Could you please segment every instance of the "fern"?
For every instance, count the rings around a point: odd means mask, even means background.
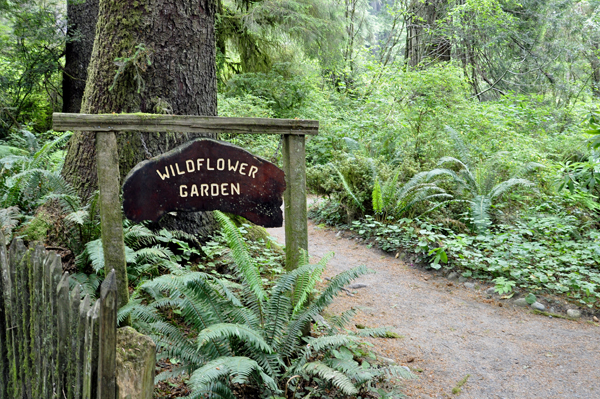
[[[278,277],[271,289],[267,292],[260,277],[253,275],[253,263],[236,228],[222,215],[216,215],[224,227],[226,237],[231,249],[238,282],[232,282],[201,272],[182,271],[178,274],[164,275],[143,283],[138,290],[144,294],[134,294],[129,304],[119,311],[119,321],[131,316],[134,325],[154,337],[160,350],[160,357],[175,357],[183,361],[177,373],[184,371],[190,374],[190,384],[193,389],[192,397],[233,397],[233,384],[249,385],[259,389],[262,398],[280,394],[287,378],[296,375],[308,382],[315,377],[322,379],[343,395],[353,394],[375,377],[383,374],[383,370],[367,369],[345,362],[337,362],[330,354],[347,346],[358,345],[360,338],[351,334],[340,335],[332,328],[324,336],[316,338],[307,337],[302,333],[315,316],[324,310],[346,284],[369,270],[364,266],[343,272],[332,279],[315,299],[310,298],[332,254],[323,257],[318,264],[307,264]],[[162,317],[163,309],[176,309],[190,332],[185,334]],[[353,310],[341,315],[335,324],[341,329],[355,311]],[[263,299],[259,307],[258,289],[250,290],[252,277],[262,290]],[[161,373],[156,380],[167,378],[173,374]],[[154,298],[147,305],[141,298]],[[372,331],[370,335],[377,335],[377,331]]]
[[[312,272],[308,272],[301,275],[297,280],[296,285],[294,288],[293,294],[294,302],[293,300],[294,307],[292,316],[296,315],[302,308],[315,287],[326,267],[328,261],[335,255],[332,251],[321,258]]]
[[[364,212],[364,210],[365,210],[363,205],[358,199],[355,195],[350,187],[350,186],[343,175],[335,165],[331,164],[333,168],[337,173],[347,194],[351,197],[360,209]]]
[[[234,337],[257,349],[269,354],[273,352],[272,348],[266,343],[260,334],[259,334],[253,329],[241,324],[233,324],[222,323],[218,324],[215,324],[201,331],[197,338],[199,348],[201,348],[208,342],[221,338],[230,338]]]
[[[428,213],[450,202],[461,202],[470,204],[471,220],[476,231],[483,234],[491,224],[490,210],[494,201],[498,199],[511,188],[518,186],[533,187],[533,183],[526,179],[520,178],[512,178],[499,183],[492,187],[492,183],[496,177],[494,173],[489,173],[482,178],[480,174],[477,174],[478,178],[470,171],[467,164],[456,158],[450,157],[443,157],[438,162],[438,166],[452,164],[457,170],[445,168],[438,168],[416,174],[409,182],[404,185],[397,195],[398,201],[396,208],[396,213],[404,213],[408,211],[415,205],[426,201],[438,203],[423,213]],[[455,186],[455,195],[450,194],[438,186],[439,179],[449,179]],[[526,166],[525,169],[539,167],[535,165]]]
[[[382,213],[384,208],[384,205],[382,192],[381,187],[379,181],[379,179],[375,179],[374,187],[373,189],[372,196],[372,200],[373,210],[377,213]]]
[[[245,243],[238,230],[228,217],[219,211],[215,211],[214,214],[216,218],[220,223],[232,252],[232,257],[238,268],[239,274],[249,289],[256,296],[258,309],[262,309],[262,304],[266,296],[262,284],[257,266],[250,256]]]
[[[357,389],[349,378],[343,373],[332,368],[321,362],[310,362],[304,367],[304,371],[310,374],[318,376],[330,382],[343,393],[346,395],[353,395],[358,393]]]

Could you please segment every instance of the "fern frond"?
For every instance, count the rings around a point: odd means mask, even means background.
[[[351,308],[338,315],[333,316],[328,319],[332,326],[340,330],[344,329],[350,322],[358,312],[358,308]]]
[[[157,322],[161,319],[157,312],[156,307],[143,304],[142,299],[132,296],[126,305],[118,309],[117,318],[118,324],[120,324],[125,320],[130,317],[134,320],[143,322],[149,324]]]
[[[72,134],[71,132],[66,132],[59,137],[52,141],[46,143],[41,149],[36,152],[32,158],[32,162],[29,168],[37,168],[42,166],[43,162],[47,160],[48,156],[59,147],[62,147],[68,141]]]
[[[197,389],[195,389],[191,395],[186,398],[188,399],[200,399],[211,398],[232,399],[236,399],[235,395],[227,385],[220,381],[215,381],[207,386],[203,386]]]
[[[334,358],[326,361],[326,364],[336,370],[343,372],[346,376],[352,380],[355,386],[359,387],[363,384],[371,380],[377,376],[383,374],[383,372],[372,368],[366,369],[360,366],[357,362],[352,359],[340,359]]]
[[[84,295],[90,295],[90,298],[95,299],[97,290],[101,282],[97,275],[93,274],[88,275],[84,273],[77,273],[70,276],[70,279],[73,284],[79,284]]]
[[[485,195],[476,195],[473,199],[468,202],[471,204],[471,215],[474,224],[478,232],[482,232],[486,230],[491,223],[489,214],[489,210],[491,206],[492,202],[490,197]]]
[[[82,225],[85,223],[89,216],[88,212],[85,210],[80,210],[67,214],[69,215],[65,216],[65,221],[72,223],[79,224],[77,225]]]
[[[243,342],[254,350],[259,350],[269,354],[273,352],[272,348],[264,341],[263,337],[250,327],[240,324],[235,324],[221,323],[219,324],[215,324],[201,331],[197,337],[198,347],[200,349],[208,342],[223,338],[237,338]]]
[[[304,366],[304,371],[311,375],[319,376],[321,378],[328,381],[346,395],[354,395],[358,393],[358,389],[353,384],[351,380],[342,373],[332,368],[321,362],[310,362]]]
[[[511,188],[516,186],[531,187],[535,186],[535,184],[527,179],[517,178],[511,178],[493,187],[488,196],[492,199],[502,196],[503,194]]]
[[[274,380],[266,374],[255,360],[246,357],[238,356],[233,357],[224,357],[218,358],[207,363],[205,365],[194,371],[190,378],[189,383],[194,391],[206,390],[213,383],[225,381],[229,381],[233,384],[242,384],[247,383],[252,373],[255,372],[259,374],[264,384],[272,391],[279,391]]]
[[[397,188],[398,181],[400,173],[399,169],[394,175],[393,178],[387,180],[384,185],[382,189],[382,196],[381,194],[382,202],[382,206],[384,210],[390,207],[394,201]]]
[[[383,200],[382,190],[379,181],[379,179],[375,179],[374,187],[372,193],[372,200],[373,210],[378,213],[382,212],[384,207]]]
[[[147,227],[141,224],[135,224],[127,227],[124,231],[124,243],[132,248],[136,249],[144,245],[151,245],[157,243],[157,239],[156,234]]]
[[[363,211],[364,211],[364,207],[363,205],[358,199],[353,192],[348,183],[343,175],[335,165],[331,164],[334,169],[337,173],[340,178],[342,185],[347,193],[355,202],[359,208]]]
[[[101,238],[93,241],[88,242],[85,247],[85,251],[92,265],[93,269],[97,272],[104,269],[105,264],[104,261],[104,256]]]
[[[282,343],[278,346],[277,350],[285,356],[289,356],[293,352],[296,345],[298,344],[302,329],[312,320],[313,316],[322,312],[333,300],[343,287],[353,280],[365,274],[372,272],[366,266],[362,265],[355,268],[347,270],[339,274],[332,278],[327,286],[319,296],[315,300],[310,303],[308,308],[295,316],[289,324],[285,333],[285,338]]]
[[[384,338],[389,336],[390,332],[391,334],[390,328],[386,327],[378,327],[376,328],[369,328],[361,329],[356,332],[356,335],[360,337],[380,337]]]
[[[299,312],[306,302],[320,278],[326,267],[330,259],[335,255],[332,251],[324,255],[313,270],[302,275],[298,278],[293,293],[293,305],[294,307],[292,315],[296,314]]]
[[[386,375],[390,377],[392,377],[404,379],[414,379],[418,378],[407,369],[401,366],[393,365],[389,365],[391,366],[388,366],[383,369]]]
[[[358,337],[349,335],[335,334],[336,335],[324,336],[316,338],[308,338],[306,347],[303,352],[303,356],[308,359],[316,353],[318,353],[326,349],[332,349],[347,345],[354,342],[356,342],[360,339]]]
[[[149,326],[151,329],[151,336],[157,345],[157,350],[162,358],[171,357],[176,357],[183,360],[191,367],[201,364],[205,361],[205,356],[209,355],[209,353],[204,354],[199,352],[194,342],[188,338],[176,327],[168,323],[160,321],[160,322],[151,323]]]
[[[257,305],[262,309],[262,303],[266,298],[259,272],[257,266],[251,257],[245,243],[238,230],[228,217],[220,211],[215,211],[214,215],[219,222],[222,228],[231,251],[232,257],[238,269],[240,276],[244,282],[254,294],[258,301]]]
[[[11,240],[12,233],[13,229],[17,226],[22,216],[17,206],[11,206],[11,207],[0,209],[0,228],[5,237],[6,242],[0,244],[5,245]]]

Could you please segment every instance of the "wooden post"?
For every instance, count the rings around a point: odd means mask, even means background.
[[[75,398],[83,398],[83,384],[85,373],[85,350],[86,328],[86,320],[88,311],[90,310],[91,304],[90,296],[86,295],[84,299],[80,302],[78,318],[77,339],[78,345],[77,354],[76,377]]]
[[[76,376],[77,378],[78,365],[77,365],[79,349],[79,339],[78,330],[80,318],[79,317],[79,311],[81,299],[81,287],[78,283],[70,294],[70,338],[68,354],[68,365],[67,388],[67,394],[68,398],[74,398],[79,399],[79,396],[76,396],[75,391],[77,383]]]
[[[61,278],[57,288],[57,337],[58,341],[57,350],[57,369],[58,381],[57,390],[62,394],[67,394],[67,380],[68,354],[70,338],[70,330],[69,307],[70,303],[69,290],[69,275],[66,271]]]
[[[0,398],[8,398],[8,387],[9,377],[8,373],[9,369],[9,365],[7,351],[8,344],[6,334],[6,324],[4,302],[4,298],[7,292],[8,287],[4,288],[4,281],[5,269],[7,266],[7,262],[5,242],[5,237],[0,230]]]
[[[300,259],[300,249],[307,251],[308,249],[306,182],[305,147],[305,135],[297,135],[285,134],[283,137],[283,164],[286,177],[286,190],[284,193],[284,210],[286,249],[286,268],[288,271],[298,268]]]
[[[97,399],[97,376],[98,344],[98,323],[100,302],[98,299],[88,311],[86,317],[85,345],[83,367],[84,376],[82,392],[82,399]]]
[[[115,272],[113,269],[103,282],[101,287],[99,329],[98,376],[98,399],[116,399],[116,339],[117,311],[117,284],[115,276]]]
[[[16,398],[25,396],[24,388],[22,379],[23,373],[23,360],[21,357],[23,341],[23,333],[21,325],[22,310],[20,301],[21,297],[19,291],[23,289],[20,284],[20,273],[18,273],[20,264],[26,252],[26,248],[21,240],[14,240],[9,249],[9,265],[10,269],[9,274],[11,281],[11,313],[10,324],[12,347],[7,348],[12,357],[13,365],[10,371],[11,376],[12,396]]]
[[[44,247],[40,245],[36,245],[34,253],[32,257],[33,262],[30,269],[30,283],[31,291],[30,295],[31,311],[31,348],[32,366],[33,370],[31,383],[33,387],[32,392],[32,397],[43,397],[42,387],[45,382],[42,378],[43,372],[43,356],[42,352],[43,348],[44,320],[44,309],[45,303],[43,300],[43,278],[44,274],[43,267],[46,257],[46,253]]]
[[[124,243],[120,197],[119,171],[117,142],[114,132],[96,132],[97,169],[100,205],[101,227],[101,233],[105,265],[105,276],[108,276],[111,270],[115,270],[118,283],[117,304],[118,308],[124,306],[128,301],[128,284]]]

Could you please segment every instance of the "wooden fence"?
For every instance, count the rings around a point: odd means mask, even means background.
[[[63,273],[60,256],[53,252],[47,252],[41,245],[28,250],[21,240],[14,240],[7,251],[4,235],[0,235],[0,399],[44,399],[48,398],[73,399],[112,399],[116,397],[115,363],[116,345],[116,315],[117,309],[115,272],[111,272],[102,285],[100,298],[93,303],[87,295],[82,301],[78,284],[71,292],[69,288],[69,274]]]

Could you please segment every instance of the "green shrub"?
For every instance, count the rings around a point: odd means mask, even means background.
[[[324,165],[315,165],[307,169],[307,188],[312,192],[333,198],[340,203],[345,210],[348,223],[364,214],[373,212],[372,195],[377,179],[387,181],[393,173],[388,166],[379,160],[355,152],[351,154],[338,153],[332,162]]]
[[[289,389],[299,390],[301,386],[310,386],[313,396],[318,396],[333,389],[337,396],[354,395],[373,386],[375,379],[387,374],[410,376],[398,367],[376,368],[365,362],[356,362],[355,355],[345,356],[360,341],[357,336],[340,332],[355,310],[350,311],[325,326],[320,335],[314,337],[307,335],[311,322],[333,299],[347,283],[368,271],[364,265],[333,277],[320,293],[314,294],[314,289],[330,256],[326,256],[316,265],[304,265],[277,278],[271,289],[267,290],[255,263],[237,229],[225,215],[215,212],[224,230],[234,263],[236,281],[230,281],[201,272],[175,271],[143,284],[141,288],[155,300],[144,306],[139,290],[127,305],[118,312],[120,321],[131,314],[139,328],[152,333],[160,350],[160,358],[177,358],[180,366],[158,376],[159,380],[187,372],[190,376],[189,383],[193,389],[192,397],[216,396],[233,397],[233,388],[241,386],[255,397],[271,398],[285,393]],[[173,325],[159,315],[158,309],[173,309],[181,318],[179,323]],[[382,336],[388,333],[386,329],[361,330],[361,336]]]

